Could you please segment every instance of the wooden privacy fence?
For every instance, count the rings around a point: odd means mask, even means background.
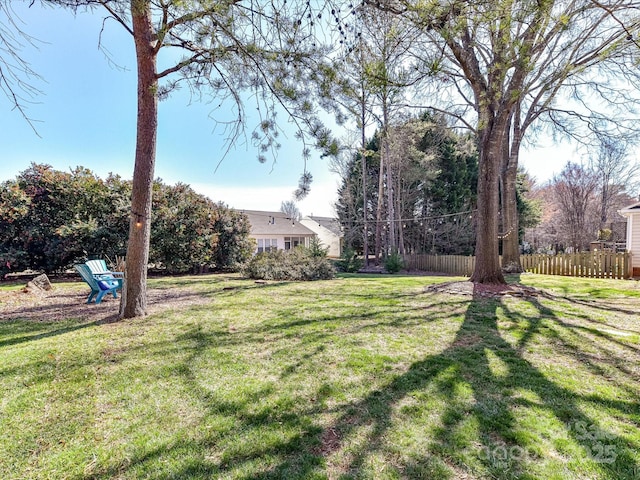
[[[550,255],[533,254],[533,255],[521,255],[521,264],[525,271],[535,273],[551,275],[558,275],[593,278],[614,278],[619,279],[631,277],[631,256],[630,252],[593,251],[570,254]]]
[[[406,269],[443,273],[465,276],[470,276],[474,270],[475,264],[475,256],[449,255],[434,255],[414,254],[404,256],[404,265]]]
[[[593,278],[629,278],[631,274],[631,254],[627,252],[620,253],[604,251],[595,251],[571,254],[549,255],[540,254],[521,255],[521,264],[525,271],[535,273],[550,275],[558,275]],[[475,266],[475,257],[471,256],[447,255],[424,255],[404,255],[404,261],[405,269],[427,271],[465,276],[471,276]]]

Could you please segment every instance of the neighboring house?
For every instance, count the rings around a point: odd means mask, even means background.
[[[305,216],[300,222],[306,227],[313,231],[317,235],[319,240],[324,247],[328,247],[328,256],[334,258],[340,257],[342,250],[342,244],[343,236],[340,223],[335,218],[312,216]]]
[[[294,248],[299,245],[308,246],[311,238],[315,236],[314,232],[309,229],[297,221],[288,218],[287,214],[281,212],[277,212],[246,210],[241,210],[248,218],[251,226],[250,237],[256,240],[257,246],[256,253],[272,250],[288,250]]]
[[[618,213],[627,218],[627,234],[626,239],[627,251],[631,252],[632,256],[632,268],[634,277],[640,277],[640,201],[618,211]]]

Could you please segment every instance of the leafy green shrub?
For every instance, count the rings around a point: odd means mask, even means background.
[[[404,266],[403,257],[397,253],[393,253],[386,258],[384,264],[385,270],[389,273],[396,273],[400,271]]]
[[[74,263],[89,256],[120,255],[125,254],[130,214],[130,186],[118,177],[112,175],[104,182],[87,169],[78,166],[70,172],[58,171],[48,165],[32,163],[30,167],[22,172],[14,179],[0,183],[0,274],[28,269],[49,273],[63,270]]]
[[[341,255],[340,259],[335,262],[337,268],[341,271],[347,273],[353,273],[357,272],[362,268],[363,264],[363,260],[357,257],[355,250],[347,246],[343,251]]]
[[[314,256],[313,251],[304,247],[298,247],[291,250],[280,250],[258,253],[243,267],[243,274],[247,277],[254,279],[275,280],[302,280],[306,281],[313,280],[329,279],[335,277],[335,270],[327,258]]]
[[[50,273],[64,270],[74,263],[91,258],[123,256],[126,252],[126,245],[131,217],[131,183],[111,174],[104,181],[84,167],[77,167],[70,172],[61,172],[48,165],[34,164],[14,179],[0,183],[0,277],[7,273],[29,269]],[[215,203],[184,184],[165,185],[158,179],[154,184],[149,263],[161,271],[169,273],[183,273],[200,269],[234,270],[250,258],[255,248],[249,236],[250,226],[247,216],[232,210],[222,203]]]
[[[158,181],[154,183],[153,206],[149,262],[163,269],[168,273],[184,273],[204,268],[229,271],[240,268],[241,264],[248,260],[253,252],[253,245],[249,239],[250,225],[246,216],[230,209],[222,203],[216,203],[193,190],[189,185],[179,183],[174,186],[165,185]]]
[[[242,270],[242,274],[246,277],[254,279],[258,279],[273,280],[282,278],[284,275],[284,266],[285,260],[284,255],[284,251],[280,250],[275,251],[261,252],[256,254],[250,261],[243,266]]]

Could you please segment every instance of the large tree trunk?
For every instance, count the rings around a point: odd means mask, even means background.
[[[503,185],[502,214],[503,222],[502,243],[502,263],[504,271],[508,273],[519,273],[523,271],[520,261],[520,257],[518,233],[519,228],[516,195],[517,167],[513,173],[511,164],[504,173],[503,178]]]
[[[502,141],[505,130],[494,124],[486,127],[481,133],[477,202],[477,218],[482,220],[477,222],[476,255],[475,269],[470,279],[472,282],[483,283],[504,284],[505,282],[501,269],[498,248],[499,179],[502,161]]]
[[[147,281],[147,267],[149,254],[150,226],[157,129],[157,115],[158,109],[155,41],[151,13],[148,0],[131,0],[131,9],[138,70],[138,103],[135,163],[132,185],[131,216],[126,260],[125,283],[120,311],[121,317],[132,318],[146,315],[147,301],[146,285]]]
[[[502,235],[502,266],[504,271],[508,273],[518,273],[523,272],[520,260],[519,241],[519,230],[516,189],[517,181],[519,150],[522,136],[519,121],[519,109],[517,109],[513,117],[513,128],[511,132],[511,139],[505,134],[504,161],[502,171],[502,197],[501,201],[503,230]]]
[[[386,89],[383,98],[383,123],[381,149],[381,154],[385,158],[384,162],[386,169],[386,182],[387,204],[388,226],[387,244],[385,246],[385,253],[397,254],[395,211],[394,204],[394,180],[393,167],[391,163],[390,154],[389,121],[389,105]]]

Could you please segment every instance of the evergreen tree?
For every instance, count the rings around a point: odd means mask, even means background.
[[[400,251],[408,253],[472,254],[474,242],[473,212],[477,179],[477,155],[472,137],[458,134],[447,126],[442,117],[426,113],[418,119],[409,119],[401,125],[390,129],[390,155],[397,173],[393,180],[395,207],[398,220],[395,231],[398,236]],[[369,188],[367,193],[369,209],[365,218],[362,199],[362,164],[359,152],[354,154],[344,169],[336,210],[345,232],[345,244],[361,251],[364,221],[371,224],[378,216],[375,209],[380,205],[386,212],[388,196],[384,195],[382,201],[378,203],[378,189],[375,182],[379,174],[379,137],[377,132],[368,143],[367,149],[371,154],[367,162],[367,175]],[[389,236],[390,228],[383,232]]]
[[[433,155],[437,175],[426,186],[422,203],[422,212],[425,238],[423,250],[428,253],[447,254],[472,254],[475,243],[475,230],[472,211],[475,207],[478,167],[478,159],[472,136],[466,135],[459,135],[449,128],[443,118],[426,113],[423,117],[423,121],[430,122],[431,127],[422,139],[422,148]]]
[[[367,235],[374,235],[373,223],[376,217],[376,211],[378,203],[378,190],[377,185],[380,161],[379,152],[379,137],[376,133],[366,144],[365,152],[357,151],[347,163],[342,174],[342,182],[338,189],[338,199],[335,205],[338,219],[344,229],[344,238],[345,246],[363,253],[365,222],[368,222]],[[368,155],[366,165],[367,207],[365,212],[362,184],[362,154]],[[369,246],[373,238],[369,237]]]

